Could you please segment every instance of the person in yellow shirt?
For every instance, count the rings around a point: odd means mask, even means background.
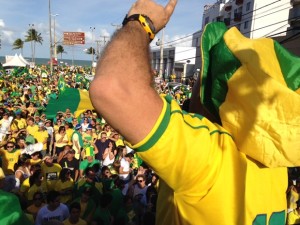
[[[66,122],[65,124],[65,128],[68,139],[68,145],[72,145],[72,137],[74,130],[71,128],[70,123]]]
[[[19,131],[23,129],[25,130],[27,126],[27,123],[25,119],[23,118],[21,118],[21,111],[19,110],[18,109],[15,113],[16,116],[13,120],[11,124],[10,128],[14,137],[16,137]]]
[[[296,208],[292,211],[288,213],[287,218],[287,225],[299,225],[300,223],[300,201],[299,199],[296,203]]]
[[[30,116],[27,120],[28,127],[27,125],[26,129],[27,133],[33,136],[35,132],[37,132],[39,128],[37,127],[39,126],[34,123],[34,119],[31,117]]]
[[[43,144],[43,149],[41,151],[42,156],[45,156],[46,155],[47,147],[47,143],[49,135],[47,131],[44,126],[44,124],[45,123],[41,122],[38,125],[38,131],[36,131],[33,135],[34,137],[37,141],[38,142]]]
[[[72,178],[71,177],[71,173],[70,169],[67,168],[63,168],[60,173],[59,178],[59,179],[56,184],[54,190],[59,192],[61,197],[60,196],[60,201],[65,204],[69,203],[72,199],[72,190],[74,186],[74,182]]]
[[[15,149],[15,143],[11,141],[10,141],[6,143],[5,149],[0,149],[0,155],[2,159],[2,168],[6,176],[9,175],[14,175],[14,166],[18,161],[20,154],[21,156],[21,152],[19,149]]]
[[[48,191],[53,190],[54,190],[56,184],[59,179],[59,176],[62,169],[60,165],[56,163],[53,163],[53,157],[49,155],[48,155],[44,157],[43,162],[41,165],[42,171],[44,178],[43,182],[47,184]]]
[[[69,207],[69,211],[70,215],[68,219],[64,220],[63,223],[65,225],[87,225],[87,222],[84,220],[80,218],[81,210],[81,208],[80,203],[76,202],[73,202]]]

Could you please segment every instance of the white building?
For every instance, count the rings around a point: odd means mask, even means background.
[[[251,38],[285,36],[287,31],[290,26],[289,21],[290,13],[290,9],[293,7],[290,0],[222,0],[217,2],[214,4],[205,6],[202,24],[202,28],[209,22],[219,21],[223,21],[229,27],[236,26],[241,32],[245,36]]]
[[[243,35],[250,38],[254,38],[269,37],[274,39],[280,43],[291,52],[300,56],[300,0],[219,0],[214,3],[205,6],[202,21],[202,29],[207,23],[219,21],[225,23],[229,28],[234,26],[238,28]],[[164,59],[163,68],[164,78],[167,79],[174,72],[177,78],[186,77],[190,77],[200,72],[201,66],[201,60],[200,45],[202,30],[199,30],[193,34],[191,51],[188,51],[189,48],[177,47],[168,48],[164,49]],[[152,51],[152,64],[153,68],[159,71],[160,59],[160,49]]]
[[[195,63],[196,47],[167,47],[163,49],[163,64],[162,71],[163,77],[161,77],[165,80],[169,80],[170,75],[175,74],[176,76],[176,80],[180,82],[182,78],[185,78],[193,76],[195,68]],[[152,53],[152,68],[158,71],[160,71],[161,54],[160,49],[161,48],[155,48],[157,49],[151,51]]]

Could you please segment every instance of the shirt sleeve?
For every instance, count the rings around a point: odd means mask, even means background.
[[[160,116],[152,130],[143,141],[131,147],[136,150],[141,158],[175,191],[180,192],[199,193],[204,194],[214,183],[216,179],[222,159],[223,138],[227,138],[231,139],[230,135],[223,137],[226,133],[222,128],[212,123],[202,116],[194,114],[189,114],[181,110],[179,105],[173,100],[168,101],[164,99],[164,106]]]

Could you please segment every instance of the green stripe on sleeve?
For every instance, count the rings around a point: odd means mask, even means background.
[[[157,130],[154,134],[144,145],[140,146],[137,150],[139,152],[144,152],[151,148],[160,138],[163,134],[167,128],[168,125],[170,120],[171,112],[171,107],[169,102],[167,102],[167,106],[165,114]]]

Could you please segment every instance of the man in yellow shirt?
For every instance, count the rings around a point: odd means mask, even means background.
[[[43,144],[43,149],[41,151],[42,156],[44,157],[46,155],[47,147],[47,143],[49,135],[47,131],[44,126],[44,123],[42,122],[41,121],[38,125],[38,131],[36,131],[33,135],[34,137],[37,141],[38,142]]]
[[[39,128],[37,127],[39,126],[34,123],[34,119],[31,117],[30,116],[27,120],[28,127],[27,125],[26,129],[27,133],[33,136],[35,132],[37,132]]]
[[[6,145],[5,149],[0,149],[0,155],[2,159],[2,168],[6,176],[9,175],[14,175],[14,166],[16,162],[17,164],[20,154],[21,156],[21,152],[19,149],[15,149],[15,143],[13,142],[8,142]]]
[[[169,0],[165,8],[151,0],[137,0],[132,6],[123,22],[123,27],[119,30],[111,41],[98,63],[95,77],[90,86],[90,96],[93,104],[98,113],[127,140],[127,144],[160,176],[160,183],[156,219],[156,224],[192,225],[205,224],[209,225],[220,224],[232,225],[285,224],[286,206],[287,170],[286,166],[267,166],[240,151],[236,144],[236,137],[223,127],[216,123],[212,122],[200,114],[188,113],[182,110],[176,101],[169,96],[161,98],[152,86],[153,78],[150,61],[149,45],[156,33],[166,26],[177,4],[177,0]],[[224,57],[216,52],[214,56],[206,53],[203,58],[214,61]],[[221,37],[220,45],[215,47],[212,42],[212,49],[221,51],[228,49]],[[230,52],[226,52],[226,59],[230,59],[229,63],[225,61],[224,66],[231,66],[230,62],[237,58]],[[245,81],[244,95],[252,95],[252,87]],[[275,91],[271,98],[266,98],[270,102],[276,102],[280,98]],[[204,44],[209,45],[215,33],[211,32],[206,38]],[[245,54],[255,56],[250,44]],[[98,88],[104,85],[108,85],[110,92]],[[283,63],[289,64],[298,68],[297,63],[287,61]],[[242,103],[256,106],[250,97],[250,101]],[[240,72],[239,64],[245,63],[239,61],[235,71]],[[208,74],[207,80],[211,81],[214,74]],[[284,116],[286,111],[283,107],[280,113]],[[236,113],[232,117],[237,118],[241,115]],[[263,152],[262,157],[268,157],[267,153]],[[288,153],[286,148],[280,155]],[[259,142],[267,141],[267,136]],[[215,69],[208,66],[207,71]],[[281,144],[272,139],[272,143]],[[296,96],[290,89],[291,96]],[[220,73],[228,79],[227,74]],[[199,94],[201,89],[194,90]],[[275,154],[269,157],[277,158]],[[255,66],[260,63],[257,59]],[[250,128],[246,125],[243,130]],[[199,86],[204,85],[198,81]],[[253,109],[253,114],[258,113]],[[295,143],[295,148],[300,147]],[[288,125],[289,121],[282,125]],[[289,132],[283,129],[283,133]],[[262,77],[261,83],[265,82]],[[216,99],[210,98],[211,102]],[[220,95],[218,92],[213,94]]]
[[[43,162],[41,165],[41,167],[44,179],[43,180],[47,185],[48,192],[55,189],[56,182],[59,180],[59,175],[62,169],[60,165],[56,163],[53,163],[53,157],[49,155],[46,155],[43,160]]]

